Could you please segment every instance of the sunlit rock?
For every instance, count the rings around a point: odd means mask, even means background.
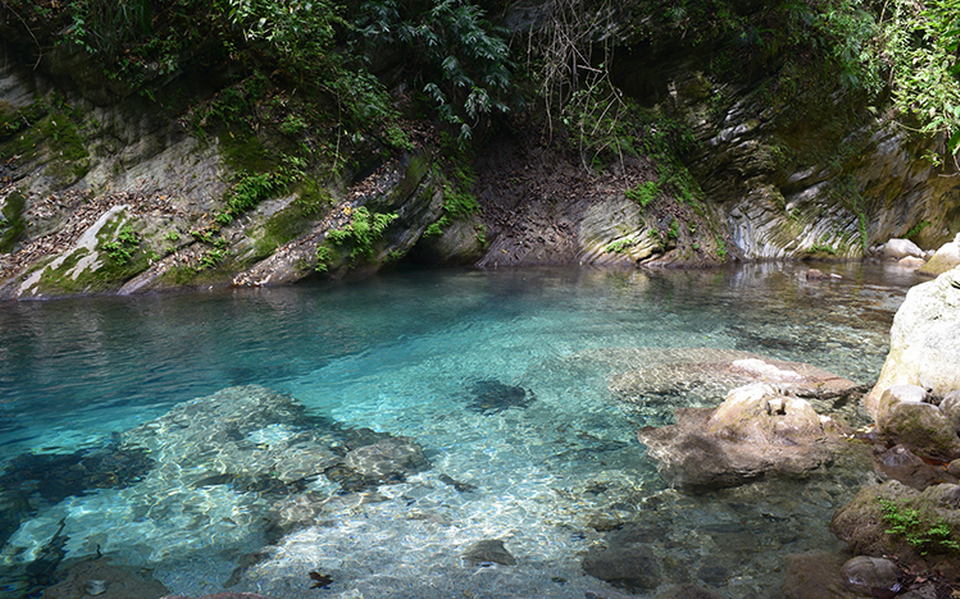
[[[898,266],[907,269],[918,269],[923,267],[927,262],[922,258],[910,256],[907,256],[902,258],[897,261]]]
[[[958,233],[954,240],[943,245],[936,252],[918,273],[931,276],[938,276],[960,265],[960,233]]]
[[[949,461],[960,456],[960,439],[953,424],[938,406],[926,402],[927,395],[923,388],[913,385],[893,385],[884,391],[879,403],[877,414],[877,421],[880,431],[893,442],[904,444],[917,454]]]
[[[862,400],[871,415],[876,419],[880,399],[885,390],[893,385],[917,385],[940,397],[960,388],[960,371],[957,367],[960,350],[960,269],[954,269],[941,275],[934,280],[911,288],[895,316],[890,338],[890,350],[877,383]]]
[[[891,260],[899,260],[905,257],[910,257],[923,258],[924,254],[923,250],[910,240],[904,239],[895,239],[890,240],[882,246],[880,252],[884,259]]]
[[[755,384],[732,390],[717,410],[682,408],[677,410],[677,424],[664,427],[645,427],[639,431],[638,438],[647,448],[647,455],[655,461],[662,477],[671,485],[687,491],[699,491],[739,485],[769,474],[799,475],[817,468],[829,459],[838,448],[841,427],[832,420],[818,416],[809,403],[799,398],[784,396],[768,385]]]

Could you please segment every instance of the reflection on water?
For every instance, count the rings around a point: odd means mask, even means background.
[[[570,597],[651,594],[678,582],[693,582],[731,597],[777,597],[785,554],[837,546],[825,523],[868,476],[855,456],[802,482],[771,480],[695,498],[664,487],[634,435],[639,426],[668,423],[674,408],[695,402],[715,405],[723,398],[688,394],[682,382],[644,404],[622,403],[607,389],[612,376],[629,369],[642,372],[657,353],[634,348],[717,348],[811,363],[864,384],[876,378],[885,355],[889,325],[914,275],[899,270],[830,265],[844,280],[806,282],[803,267],[764,264],[724,270],[655,272],[562,269],[398,272],[361,282],[316,284],[284,289],[8,304],[0,311],[0,544],[0,596],[22,596],[62,578],[66,565],[101,554],[117,567],[147,567],[170,591],[195,596],[229,588],[285,597],[425,597]],[[616,588],[593,576],[625,556],[645,565],[643,577],[626,578]],[[843,417],[856,421],[857,411],[849,406]]]

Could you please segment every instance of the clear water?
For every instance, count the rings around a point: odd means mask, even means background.
[[[216,592],[233,576],[231,590],[261,592],[276,597],[552,597],[617,596],[622,591],[583,573],[582,555],[610,543],[616,528],[640,531],[656,557],[660,575],[649,596],[675,583],[694,582],[729,597],[779,597],[784,555],[815,549],[841,549],[826,527],[830,517],[871,474],[839,465],[804,481],[768,481],[703,496],[686,496],[664,486],[634,435],[639,426],[665,424],[688,397],[642,406],[618,402],[607,390],[607,380],[639,356],[655,359],[657,351],[631,352],[635,348],[712,348],[744,350],[780,359],[808,362],[864,384],[876,379],[885,357],[891,320],[913,278],[901,270],[856,265],[827,267],[844,275],[843,282],[806,282],[803,267],[765,264],[726,270],[645,273],[584,269],[396,272],[360,282],[318,284],[279,289],[3,304],[0,309],[0,469],[9,479],[16,456],[63,455],[105,447],[135,427],[162,417],[177,405],[237,385],[260,385],[294,397],[316,420],[341,430],[365,429],[414,438],[431,464],[402,481],[348,494],[326,476],[314,476],[298,491],[280,496],[225,484],[186,484],[179,474],[153,475],[117,488],[104,485],[48,500],[0,491],[0,570],[2,598],[25,594],[25,567],[104,555],[117,565],[146,568],[171,591],[192,597]],[[534,402],[490,413],[469,410],[471,385],[490,380],[524,388]],[[462,557],[474,542],[501,539],[517,564],[473,564]],[[247,435],[251,446],[269,447],[297,433],[281,422]],[[298,508],[310,515],[280,537],[270,523]],[[331,575],[327,589],[311,589],[310,571]],[[184,471],[185,464],[166,464],[165,472]],[[477,488],[458,491],[451,479]]]

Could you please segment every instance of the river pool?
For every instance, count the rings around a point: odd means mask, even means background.
[[[628,592],[651,597],[675,583],[692,582],[732,598],[779,598],[784,556],[814,549],[842,550],[827,528],[830,516],[873,476],[867,469],[829,468],[801,482],[770,480],[700,496],[687,496],[665,486],[634,435],[640,426],[669,424],[676,406],[718,404],[722,399],[677,391],[637,403],[620,402],[608,388],[611,375],[640,363],[709,350],[735,350],[813,364],[863,384],[875,381],[887,352],[889,325],[914,276],[898,268],[855,264],[820,266],[843,276],[841,281],[806,281],[806,266],[769,263],[717,270],[653,272],[560,268],[495,271],[403,270],[362,281],[313,283],[294,287],[0,304],[0,597],[36,596],[78,561],[97,557],[163,583],[171,592],[195,597],[228,588],[283,598],[617,597]],[[629,534],[649,549],[651,575],[645,587],[619,588],[584,573],[583,559]],[[357,476],[348,453],[356,448],[398,441],[411,460],[385,459],[381,478]],[[839,415],[855,427],[866,423],[861,412],[848,404]]]

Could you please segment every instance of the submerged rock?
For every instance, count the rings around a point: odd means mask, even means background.
[[[535,396],[519,386],[510,386],[494,379],[485,379],[474,382],[469,389],[472,399],[468,405],[468,409],[484,414],[494,414],[513,407],[526,408],[535,400]]]
[[[640,404],[655,399],[684,395],[703,400],[721,398],[732,389],[746,384],[758,382],[771,384],[784,391],[806,397],[837,395],[853,390],[856,386],[854,382],[808,364],[781,361],[750,353],[731,350],[691,349],[682,354],[672,349],[675,356],[668,354],[659,362],[644,364],[611,377],[607,387],[618,399]]]
[[[797,398],[784,396],[768,385],[754,384],[731,391],[724,402],[716,409],[681,408],[677,410],[677,424],[663,427],[645,427],[638,432],[639,441],[647,446],[647,455],[656,462],[660,474],[671,486],[694,492],[736,486],[769,474],[799,475],[819,467],[841,449],[841,426],[829,419],[821,419],[807,401]]]
[[[88,490],[113,488],[118,489],[131,486],[143,478],[154,467],[154,462],[143,448],[111,446],[101,449],[79,451],[66,454],[22,454],[11,460],[0,479],[0,487],[8,493],[16,490],[26,496],[36,493],[46,502],[57,503],[67,497],[82,495]]]
[[[410,472],[415,472],[426,467],[429,463],[419,444],[411,438],[399,436],[381,440],[375,443],[352,450],[347,454],[345,462],[347,466],[356,470],[365,476],[386,477],[393,474],[404,474]]]
[[[148,571],[127,568],[112,564],[103,558],[83,561],[72,567],[64,580],[53,586],[44,590],[43,595],[44,599],[83,599],[95,595],[101,599],[155,599],[167,595],[170,591],[160,582],[151,577]]]
[[[721,595],[707,589],[691,584],[684,584],[672,587],[663,593],[658,595],[658,599],[724,599]]]
[[[840,573],[843,561],[838,555],[821,551],[811,551],[803,553],[787,555],[785,562],[785,572],[782,592],[787,599],[857,599],[862,598],[862,594],[847,587]]]
[[[516,558],[506,549],[502,540],[495,539],[479,540],[471,545],[461,557],[466,564],[473,566],[489,566],[493,564],[498,564],[508,566],[512,566],[517,564]]]
[[[660,565],[651,547],[646,544],[629,544],[591,549],[582,560],[583,569],[588,575],[607,581],[615,586],[638,592],[654,589],[662,584],[662,577]]]

